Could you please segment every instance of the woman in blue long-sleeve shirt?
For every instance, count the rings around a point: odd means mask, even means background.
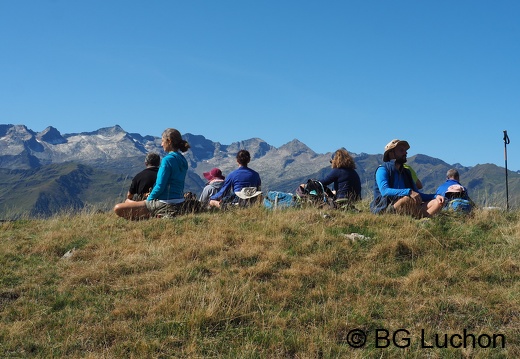
[[[148,197],[145,201],[137,201],[127,200],[123,203],[117,204],[114,208],[115,213],[119,216],[129,219],[144,219],[155,215],[166,209],[170,209],[170,212],[176,212],[177,207],[180,207],[184,201],[184,189],[185,179],[188,168],[188,164],[181,152],[186,152],[190,147],[187,141],[183,140],[179,131],[172,128],[168,128],[163,132],[161,145],[167,154],[161,161],[154,187]]]

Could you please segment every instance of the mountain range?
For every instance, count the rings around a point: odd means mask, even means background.
[[[22,125],[0,124],[0,210],[3,214],[0,219],[24,216],[47,216],[60,211],[93,207],[108,211],[115,203],[123,201],[132,177],[144,168],[144,158],[147,152],[156,152],[163,156],[160,136],[152,136],[126,132],[118,125],[89,132],[62,134],[55,127],[49,127],[41,132],[35,132]],[[258,138],[253,138],[226,145],[212,141],[203,136],[186,133],[183,137],[192,147],[184,154],[190,166],[187,177],[185,190],[199,194],[205,183],[202,173],[218,166],[225,175],[236,168],[235,154],[241,149],[247,149],[253,157],[249,166],[261,174],[263,192],[270,190],[294,192],[298,185],[310,178],[322,178],[330,169],[330,153],[318,154],[303,143],[295,139],[277,148]],[[461,175],[461,182],[467,187],[471,197],[478,205],[505,207],[506,197],[505,168],[491,164],[480,164],[469,168],[460,164],[449,164],[439,159],[422,154],[418,154],[409,158],[408,163],[414,168],[424,185],[423,192],[433,192],[445,179],[446,170],[456,167]],[[371,197],[375,169],[382,163],[382,154],[353,154],[363,186],[363,198]],[[518,172],[508,171],[509,206],[514,208],[519,202],[520,176]]]

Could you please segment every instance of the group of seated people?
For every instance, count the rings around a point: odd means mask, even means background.
[[[117,204],[113,211],[119,216],[129,219],[144,219],[152,217],[159,217],[165,214],[174,215],[186,212],[187,201],[184,194],[184,183],[188,168],[188,164],[181,152],[186,152],[190,146],[176,129],[168,128],[163,132],[161,145],[167,154],[159,162],[159,155],[153,153],[147,155],[145,162],[146,169],[136,175],[133,180],[124,203]],[[383,157],[383,165],[378,167],[375,174],[374,197],[370,205],[371,212],[378,214],[387,212],[411,215],[416,218],[430,217],[441,210],[447,202],[446,198],[458,196],[467,199],[467,189],[460,184],[458,172],[454,169],[448,170],[446,182],[440,186],[435,194],[427,194],[420,192],[422,185],[414,171],[405,164],[407,160],[407,151],[410,147],[408,142],[395,139],[386,145]],[[242,201],[252,202],[261,197],[261,179],[259,173],[248,167],[251,158],[250,153],[246,150],[241,150],[236,154],[237,168],[225,177],[219,167],[203,173],[207,183],[196,201],[201,208],[221,208],[228,204],[238,203]],[[328,175],[319,180],[323,186],[333,185],[334,200],[354,203],[361,200],[361,181],[357,173],[354,158],[344,149],[337,149],[330,160],[332,170]]]
[[[450,169],[447,173],[447,180],[437,190],[433,195],[420,192],[422,186],[412,170],[405,165],[407,158],[407,152],[410,147],[409,142],[395,139],[386,145],[383,157],[384,164],[378,167],[376,171],[373,192],[373,199],[370,205],[371,212],[378,214],[387,212],[410,215],[416,218],[425,218],[433,216],[445,207],[449,199],[458,197],[466,201],[470,201],[466,188],[459,183],[459,172],[455,169]]]

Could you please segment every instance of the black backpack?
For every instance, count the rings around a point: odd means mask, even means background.
[[[322,184],[320,181],[313,179],[309,179],[306,184],[299,186],[296,191],[296,195],[298,199],[301,204],[310,204],[319,207],[326,207],[335,208],[334,195],[330,189]]]

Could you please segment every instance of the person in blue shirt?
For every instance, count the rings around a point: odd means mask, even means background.
[[[217,193],[211,196],[209,204],[212,207],[218,207],[220,208],[223,201],[231,201],[230,198],[236,196],[244,199],[256,197],[261,194],[261,182],[260,175],[255,171],[249,168],[248,165],[251,159],[250,154],[247,150],[240,150],[235,157],[238,165],[237,169],[228,174],[222,186]],[[241,193],[242,189],[253,189],[254,191],[243,197]]]
[[[441,185],[437,188],[436,194],[441,195],[448,198],[450,192],[452,193],[454,192],[449,191],[451,186],[455,186],[450,189],[456,188],[458,193],[459,192],[464,194],[464,199],[469,199],[466,187],[462,186],[460,182],[459,183],[460,177],[459,172],[455,169],[451,169],[447,171],[446,178],[448,179]]]
[[[144,219],[155,216],[163,212],[174,213],[178,213],[184,201],[184,189],[185,179],[188,168],[188,164],[181,152],[186,152],[190,147],[187,141],[183,140],[179,131],[172,128],[168,128],[163,132],[161,145],[167,154],[161,161],[154,187],[145,201],[135,201],[128,199],[123,203],[117,204],[114,208],[114,212],[119,216],[129,219]]]
[[[361,199],[361,182],[359,176],[355,170],[356,165],[354,160],[347,150],[343,149],[337,149],[335,152],[331,161],[332,170],[325,178],[319,181],[325,186],[333,184],[335,196],[334,200],[345,199],[354,202]]]
[[[384,164],[378,167],[375,174],[374,197],[370,205],[371,212],[378,214],[386,212],[392,212],[410,215],[416,218],[430,217],[442,209],[445,200],[444,196],[436,194],[426,194],[419,192],[410,172],[410,171],[403,166],[407,160],[407,151],[410,147],[407,141],[395,139],[386,145],[383,157]]]
[[[456,211],[460,211],[468,213],[472,211],[473,208],[475,208],[475,204],[469,196],[467,188],[462,185],[459,181],[460,179],[459,172],[454,168],[448,170],[446,175],[447,179],[444,183],[439,186],[436,192],[437,196],[438,195],[444,196],[446,199],[444,207],[445,210],[452,209]]]

